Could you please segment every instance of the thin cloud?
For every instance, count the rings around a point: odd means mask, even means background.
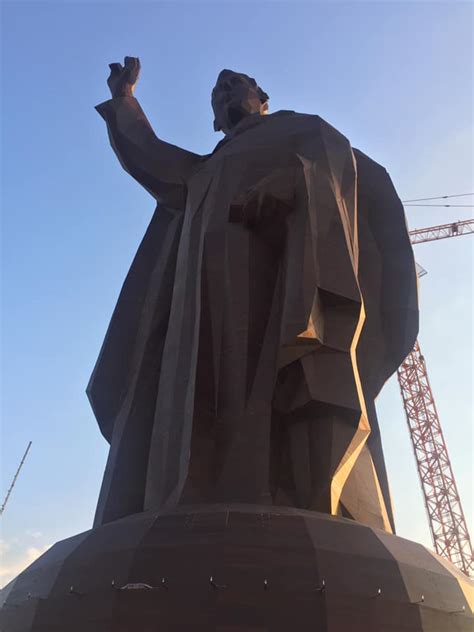
[[[32,529],[28,529],[26,532],[26,535],[32,538],[37,539],[41,538],[43,535],[43,533],[41,531]]]
[[[0,588],[7,584],[48,549],[49,549],[51,545],[46,545],[41,547],[29,547],[18,555],[10,564],[2,564],[0,570]],[[0,543],[5,547],[3,551],[8,550],[8,544],[4,542]]]

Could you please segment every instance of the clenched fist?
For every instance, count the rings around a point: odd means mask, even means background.
[[[121,63],[113,63],[109,64],[110,74],[107,80],[107,83],[113,97],[133,96],[134,90],[140,74],[140,62],[138,57],[125,57],[123,67]]]

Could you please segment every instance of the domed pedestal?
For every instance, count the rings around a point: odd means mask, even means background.
[[[204,505],[183,507],[163,514],[140,513],[58,542],[2,591],[1,632],[159,632],[163,631],[276,632],[302,631],[321,632],[443,632],[472,630],[473,621],[468,592],[473,586],[458,570],[420,545],[347,520],[302,510],[252,505]]]

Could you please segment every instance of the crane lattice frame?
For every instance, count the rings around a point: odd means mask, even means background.
[[[467,526],[441,425],[427,373],[425,361],[418,342],[399,368],[397,372],[403,403],[428,517],[434,548],[439,555],[451,561],[467,575],[474,575],[474,563],[473,550]],[[458,222],[410,231],[412,244],[474,233],[474,220],[465,220]]]
[[[474,563],[472,547],[455,479],[449,457],[446,444],[427,373],[425,361],[417,341],[413,349],[398,370],[398,378],[419,475],[435,550],[441,556],[448,559],[465,573],[469,575],[474,572]]]

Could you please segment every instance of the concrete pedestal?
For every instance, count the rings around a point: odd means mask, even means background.
[[[8,585],[1,593],[0,629],[4,632],[172,632],[184,631],[257,632],[309,631],[314,632],[467,632],[473,629],[472,604],[468,597],[473,585],[459,571],[420,545],[348,520],[296,509],[248,505],[191,505],[165,514],[140,513],[59,542]]]

